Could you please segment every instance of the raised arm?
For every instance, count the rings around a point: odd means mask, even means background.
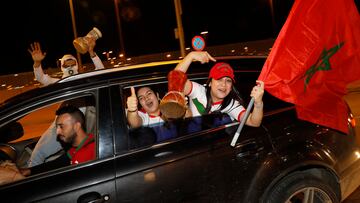
[[[87,40],[89,44],[88,44],[89,46],[89,50],[88,50],[90,57],[94,64],[95,68],[95,70],[103,69],[105,68],[101,60],[94,50],[94,48],[96,45],[96,39],[89,37],[87,37]]]
[[[251,92],[250,96],[255,98],[253,110],[250,114],[246,122],[246,124],[250,126],[259,127],[261,123],[263,116],[263,102],[262,98],[264,93],[264,82],[259,80],[256,81],[257,85],[255,86],[254,86]]]
[[[127,99],[127,116],[128,124],[129,124],[131,128],[136,128],[141,126],[142,124],[142,119],[138,114],[138,100],[135,92],[135,88],[133,87],[131,87],[131,97],[130,95]]]
[[[199,61],[201,64],[208,63],[210,60],[215,62],[216,61],[208,52],[204,51],[192,51],[194,52],[190,52],[175,68],[175,70],[181,71],[185,73],[186,73],[189,67],[193,61]],[[186,95],[190,93],[191,89],[191,82],[188,80],[187,80],[184,87],[184,92]]]
[[[28,51],[31,55],[34,62],[33,67],[34,74],[37,81],[46,86],[47,85],[57,82],[60,79],[56,78],[53,78],[44,73],[41,64],[42,60],[45,58],[46,54],[46,52],[42,52],[41,47],[39,42],[35,42],[31,44],[30,45],[30,49],[29,47]]]
[[[41,63],[41,61],[45,58],[46,54],[46,52],[42,52],[41,47],[39,42],[35,42],[31,44],[30,45],[30,49],[29,47],[28,51],[31,55],[34,62],[34,63],[33,67],[36,68],[40,67]]]

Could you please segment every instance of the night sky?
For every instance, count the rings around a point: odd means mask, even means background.
[[[96,51],[104,61],[105,57],[100,54],[104,51],[112,50],[115,54],[124,49],[127,57],[178,50],[179,43],[174,34],[176,23],[174,0],[151,1],[147,0],[119,0],[119,9],[124,47],[121,47],[119,37],[113,0],[73,0],[78,35],[83,36],[94,27],[100,28],[104,36],[97,41]],[[69,4],[69,0],[36,0],[22,1],[6,1],[1,7],[1,37],[2,41],[1,46],[2,52],[1,56],[0,75],[31,71],[33,62],[30,55],[27,51],[31,42],[36,41],[40,42],[47,55],[43,63],[43,68],[56,67],[56,61],[67,53],[76,54],[72,42],[74,38],[73,34]],[[183,22],[186,44],[190,46],[191,38],[203,31],[208,31],[207,46],[272,38],[276,37],[291,7],[293,0],[273,0],[275,14],[273,23],[268,0],[223,0],[216,4],[212,1],[204,0],[182,0],[183,14]],[[91,62],[88,55],[82,55],[83,63]]]

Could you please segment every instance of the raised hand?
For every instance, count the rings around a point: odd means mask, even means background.
[[[255,106],[263,105],[262,104],[262,99],[264,92],[264,83],[265,82],[258,80],[256,81],[257,85],[253,87],[253,88],[250,95],[252,97],[254,97],[255,101]]]
[[[186,73],[190,65],[193,61],[198,61],[203,64],[206,63],[208,63],[210,60],[215,62],[217,60],[211,56],[208,52],[204,51],[193,51],[186,55],[185,57],[175,68],[175,70],[178,70],[183,72]]]
[[[42,52],[41,47],[39,42],[35,42],[31,44],[30,45],[30,49],[29,47],[28,51],[31,55],[34,62],[34,67],[36,67],[40,66],[41,61],[45,58],[46,54],[46,52]]]
[[[198,61],[203,64],[206,63],[208,63],[210,60],[215,62],[217,60],[211,56],[208,52],[204,51],[194,51],[189,54],[189,57],[191,57],[193,61]]]
[[[135,88],[133,87],[131,87],[131,94],[127,99],[127,104],[128,112],[136,112],[138,109],[138,100],[135,92]]]

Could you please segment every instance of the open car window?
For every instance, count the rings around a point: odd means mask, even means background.
[[[207,115],[199,116],[195,116],[185,117],[180,119],[168,121],[164,121],[156,123],[152,123],[151,125],[144,124],[143,126],[136,128],[132,128],[128,125],[129,139],[129,148],[133,149],[146,147],[168,141],[172,139],[176,139],[194,134],[224,125],[231,123],[235,123],[238,121],[233,121],[227,114],[221,113],[215,113]],[[145,84],[134,87],[136,91],[142,87],[149,87],[158,94],[160,100],[167,92],[167,83],[163,83],[151,84]],[[130,87],[123,88],[124,98],[124,106],[126,109],[126,100],[130,94]],[[208,78],[202,78],[194,80],[200,84],[205,84]],[[139,111],[144,111],[139,103],[138,107]]]
[[[209,115],[195,116],[172,121],[161,122],[149,125],[144,125],[141,127],[134,129],[128,126],[129,132],[129,145],[131,149],[148,146],[184,136],[218,127],[219,126],[237,122],[236,120],[232,120],[229,116],[223,113],[213,113]],[[234,85],[239,95],[242,99],[241,103],[246,109],[250,98],[251,89],[256,85],[256,79],[259,72],[247,72],[235,71],[236,81]],[[278,100],[277,98],[265,93],[263,98],[264,104],[264,114],[283,107],[291,106],[291,104],[279,101],[275,102],[272,100]],[[140,84],[135,85],[135,91],[142,87],[149,87],[158,94],[160,100],[167,93],[168,87],[166,82],[156,82]],[[190,80],[196,82],[201,85],[206,85],[208,78],[206,77],[194,76],[189,77]],[[131,95],[129,86],[123,89],[124,98],[123,105],[126,109],[126,98]],[[138,110],[144,112],[140,104],[139,103]],[[267,102],[272,103],[277,105],[267,105]]]
[[[28,168],[37,167],[45,163],[48,163],[55,160],[61,156],[66,154],[66,151],[72,146],[68,145],[61,145],[57,138],[55,121],[56,115],[56,110],[65,105],[72,105],[80,109],[85,114],[85,124],[86,132],[95,136],[97,135],[96,108],[95,100],[94,96],[84,96],[80,97],[53,102],[44,106],[39,106],[29,112],[22,115],[18,115],[19,118],[0,128],[1,136],[9,136],[7,140],[4,138],[1,139],[0,148],[0,162],[10,162],[16,165],[17,168]],[[5,177],[0,177],[0,183],[5,183],[1,179]],[[54,167],[50,167],[49,170],[58,169]],[[69,161],[69,164],[63,165],[66,166],[70,165]]]
[[[237,121],[232,121],[230,117],[226,114],[220,113],[214,113],[216,114],[203,115],[205,116],[192,117],[171,121],[169,121],[148,127],[142,127],[131,129],[129,131],[129,137],[130,149],[142,148],[157,144],[173,139],[177,139],[185,136],[189,136],[196,133],[214,128],[235,122]]]

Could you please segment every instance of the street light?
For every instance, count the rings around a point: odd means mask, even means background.
[[[120,51],[121,53],[125,53],[124,43],[123,39],[123,35],[121,25],[121,21],[119,11],[119,6],[118,6],[120,2],[120,0],[114,0],[115,11],[117,23],[117,27],[119,40],[120,44]]]
[[[276,23],[275,18],[274,7],[273,0],[269,0],[269,5],[271,14],[272,26],[273,34],[274,38],[276,36],[275,31],[276,33]]]
[[[73,1],[71,0],[69,0],[70,12],[71,13],[72,25],[73,29],[74,39],[76,39],[78,35],[77,34],[76,24],[74,12]],[[79,68],[82,68],[82,64],[81,57],[79,52],[75,52],[77,53],[77,57]]]
[[[181,56],[184,57],[185,57],[185,44],[184,33],[183,28],[181,14],[182,16],[182,11],[181,0],[174,0],[175,9],[176,15],[177,26],[176,33],[179,39],[180,47]]]

